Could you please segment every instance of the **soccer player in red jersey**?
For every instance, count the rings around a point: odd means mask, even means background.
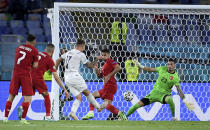
[[[12,77],[9,89],[9,97],[6,103],[5,110],[5,116],[3,122],[7,123],[8,121],[8,117],[12,104],[13,101],[15,97],[18,93],[21,84],[22,88],[22,94],[24,101],[22,104],[23,112],[20,123],[25,124],[29,124],[25,119],[28,109],[29,106],[31,102],[33,93],[32,82],[31,76],[30,72],[32,68],[37,68],[38,66],[38,50],[34,47],[36,43],[36,37],[32,35],[28,35],[27,39],[26,44],[21,45],[16,48],[16,50],[14,66]]]
[[[104,99],[104,103],[101,105],[101,109],[105,108],[114,114],[119,115],[119,117],[123,120],[127,120],[126,116],[125,116],[124,112],[120,111],[112,105],[112,103],[114,96],[117,91],[117,84],[115,78],[114,79],[115,74],[121,70],[121,68],[118,64],[117,62],[110,58],[110,53],[108,49],[103,49],[101,52],[101,56],[97,57],[98,60],[104,60],[105,62],[105,64],[103,66],[101,71],[99,70],[97,65],[95,66],[95,70],[98,77],[99,78],[104,77],[104,88],[98,91],[93,92],[93,96],[96,98],[100,98]],[[94,112],[93,114],[94,108],[94,107],[91,103],[90,106],[88,114],[83,117],[82,119],[85,120],[92,119],[94,116]]]
[[[61,80],[57,73],[54,62],[51,58],[54,52],[54,48],[55,48],[53,44],[47,44],[45,51],[46,52],[39,52],[38,56],[39,60],[39,63],[38,68],[34,68],[31,73],[32,79],[33,89],[35,90],[35,89],[43,96],[45,105],[46,113],[45,119],[49,121],[51,121],[52,120],[50,116],[51,110],[51,104],[49,95],[47,86],[46,85],[43,76],[45,72],[49,70],[51,72],[59,86],[64,90],[66,98],[70,97],[69,96],[68,93]],[[19,119],[21,117],[22,113],[22,109],[23,108],[19,107],[18,112]],[[35,91],[34,92],[35,95]]]

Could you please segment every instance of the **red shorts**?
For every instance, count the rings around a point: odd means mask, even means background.
[[[117,85],[110,84],[106,84],[103,89],[102,89],[98,91],[100,95],[101,98],[103,99],[107,99],[113,101],[114,96],[117,91]]]
[[[25,96],[29,96],[33,95],[32,80],[30,74],[29,76],[25,76],[13,75],[11,81],[9,89],[9,94],[17,95],[19,90],[20,86],[22,86],[22,95]]]
[[[38,94],[42,94],[42,93],[47,91],[48,93],[48,89],[44,80],[45,79],[40,79],[32,78],[32,81],[34,92],[35,95],[35,90],[36,90],[40,93]]]

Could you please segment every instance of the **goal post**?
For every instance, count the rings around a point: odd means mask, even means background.
[[[189,99],[195,102],[197,107],[194,113],[189,112],[183,104],[174,89],[172,93],[174,101],[176,105],[176,118],[183,120],[209,120],[210,112],[209,103],[205,102],[210,100],[209,96],[210,92],[206,91],[209,87],[210,73],[210,30],[210,5],[165,5],[143,4],[107,4],[85,3],[63,3],[59,2],[54,4],[53,14],[51,18],[52,42],[55,46],[53,58],[54,62],[59,57],[60,49],[65,48],[69,50],[73,48],[77,38],[82,38],[87,42],[85,54],[90,61],[94,59],[98,55],[101,48],[113,46],[111,39],[112,27],[113,22],[123,18],[126,25],[126,34],[125,42],[121,39],[121,44],[117,44],[116,50],[111,50],[112,57],[122,66],[123,71],[116,76],[118,83],[118,89],[113,102],[115,106],[119,109],[127,112],[128,108],[138,100],[148,94],[151,90],[158,76],[157,73],[139,72],[137,81],[128,81],[126,78],[128,72],[125,68],[125,63],[128,58],[138,58],[143,65],[150,67],[158,67],[163,65],[167,65],[167,61],[170,57],[177,59],[177,66],[176,70],[180,77],[182,89]],[[141,109],[130,117],[131,120],[171,120],[171,115],[168,106],[156,103]],[[52,89],[51,93],[52,111],[52,115],[55,120],[59,120],[60,112],[62,111],[67,117],[73,102],[66,102],[63,108],[59,111],[59,87],[53,78],[52,81]],[[88,88],[91,92],[96,91],[103,87],[102,79],[98,79],[93,69],[88,69],[82,64],[80,70],[81,74],[88,84]],[[78,111],[77,115],[80,119],[89,111],[87,98],[83,98],[83,100]],[[130,102],[124,101],[122,96],[125,91],[133,91],[135,95],[134,101]],[[105,120],[110,112],[106,111],[102,113],[96,113],[94,119],[99,120]],[[127,49],[118,49],[122,44]],[[60,67],[59,72],[60,74],[64,72]],[[150,109],[156,112],[149,113]],[[118,59],[121,55],[122,59]],[[166,115],[165,111],[169,112]],[[103,101],[97,100],[101,103]]]

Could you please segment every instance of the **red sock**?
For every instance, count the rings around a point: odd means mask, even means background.
[[[108,110],[114,114],[118,114],[119,110],[112,105],[110,104],[108,104],[106,108]]]
[[[28,108],[30,104],[29,102],[23,102],[21,105],[23,109],[22,118],[25,118],[27,114]]]
[[[49,95],[45,95],[47,96],[44,96],[45,107],[46,111],[46,116],[50,116],[51,110],[51,104]]]
[[[11,101],[7,101],[5,107],[5,117],[8,117],[12,104],[12,102]]]
[[[89,106],[89,111],[94,111],[94,107],[91,103]]]

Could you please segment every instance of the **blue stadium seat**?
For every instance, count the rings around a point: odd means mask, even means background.
[[[51,26],[50,22],[45,22],[44,21],[43,26],[45,29],[50,28],[51,28]]]
[[[1,80],[11,80],[12,72],[10,71],[8,72],[2,72],[2,75]]]
[[[43,34],[43,29],[41,28],[36,28],[30,29],[29,27],[29,33],[32,34],[36,35]]]
[[[26,25],[28,29],[40,28],[40,21],[28,21],[30,20],[26,21]]]
[[[39,42],[45,42],[46,41],[45,37],[46,36],[41,34],[39,35],[35,35],[36,37],[36,41]]]
[[[63,33],[64,32],[75,33],[75,28],[74,27],[70,27],[66,26],[68,27],[62,28]]]
[[[44,14],[43,17],[43,23],[50,22],[50,20],[47,16],[47,14]]]
[[[0,26],[7,26],[7,21],[1,20],[0,21]]]
[[[47,42],[51,43],[52,41],[52,37],[49,33],[49,35],[46,35],[46,38]]]
[[[209,75],[202,74],[201,76],[200,74],[201,81],[208,82],[210,79]]]
[[[48,35],[46,36],[51,35],[51,29],[49,28],[44,28],[45,35]]]
[[[41,14],[28,14],[28,20],[30,20],[41,21]]]
[[[15,34],[24,35],[25,36],[27,32],[27,29],[25,28],[19,27],[16,27],[12,28],[12,33]]]
[[[77,40],[77,36],[76,35],[71,33],[69,34],[70,33],[65,33],[65,36],[62,37],[64,37],[63,40],[64,43],[76,42]]]
[[[0,26],[0,35],[9,34],[12,32],[10,27],[6,26]]]
[[[44,52],[47,44],[36,44],[35,46],[38,50],[40,52]]]
[[[130,29],[134,29],[134,24],[132,23],[126,23],[129,30]]]
[[[70,44],[66,44],[66,49],[69,50],[71,49],[71,45]]]
[[[11,28],[15,28],[19,27],[24,28],[24,22],[21,20],[11,20],[10,23]]]

